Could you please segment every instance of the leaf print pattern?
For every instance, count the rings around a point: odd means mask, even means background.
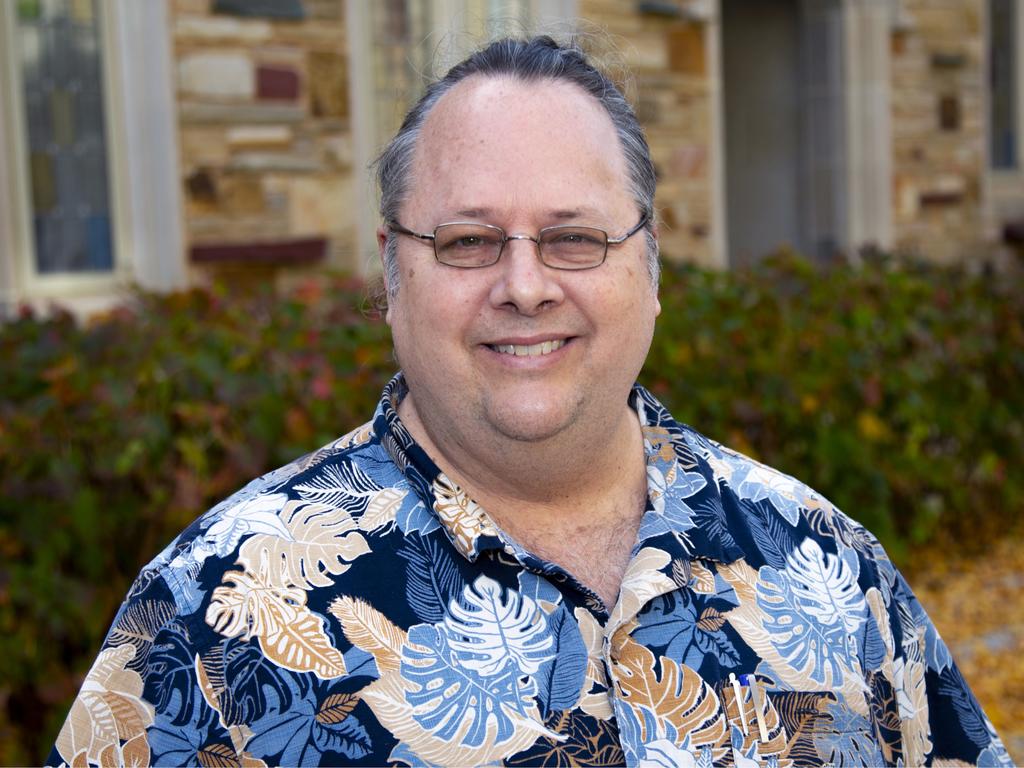
[[[157,633],[175,617],[175,606],[172,602],[161,600],[141,600],[129,604],[119,614],[110,630],[108,642],[114,646],[130,643],[135,649],[135,655],[128,664],[128,668],[140,672],[145,669],[152,644]]]
[[[401,667],[401,648],[407,641],[406,633],[392,623],[377,610],[364,601],[345,596],[337,599],[330,605],[329,610],[339,621],[347,639],[355,646],[373,655],[380,672],[395,672]]]
[[[451,737],[441,736],[420,722],[406,698],[414,686],[397,674],[388,674],[363,689],[362,698],[371,708],[380,723],[397,738],[398,743],[386,761],[402,761],[412,765],[490,765],[525,750],[545,734],[559,742],[565,738],[548,731],[537,721],[511,708],[500,709],[481,723],[471,718],[477,709],[469,709],[470,716],[460,723],[456,722]],[[468,738],[473,728],[483,725],[483,733]]]
[[[207,529],[204,539],[218,556],[224,557],[235,549],[242,538],[257,533],[289,539],[289,532],[279,517],[278,512],[287,502],[287,495],[279,493],[266,495],[259,495],[227,509],[220,518]]]
[[[342,509],[355,516],[364,512],[372,498],[382,490],[360,467],[349,462],[345,462],[340,465],[325,466],[322,471],[305,481],[295,485],[295,489],[302,500],[317,503],[331,508]]]
[[[543,737],[531,748],[505,760],[506,766],[541,766],[547,768],[571,768],[582,765],[593,766],[597,768],[611,768],[624,765],[625,759],[617,738],[618,734],[613,721],[596,720],[583,716],[574,710],[555,713],[545,723],[550,731],[567,735],[564,740],[556,740],[549,736]]]
[[[211,509],[147,566],[133,585],[50,756],[51,764],[341,765],[520,765],[823,766],[830,760],[847,764],[1008,764],[1010,760],[923,610],[875,538],[808,487],[716,444],[678,422],[648,393],[637,387],[629,399],[641,422],[648,473],[648,503],[616,603],[609,610],[559,564],[542,559],[512,539],[413,440],[395,410],[407,391],[401,375],[389,385],[370,424],[252,483]],[[758,684],[768,738],[761,742],[750,684],[734,690],[729,675],[750,675]]]
[[[436,538],[413,535],[408,537],[397,554],[408,562],[406,573],[406,599],[410,606],[421,620],[430,623],[441,622],[448,604],[461,592],[461,577],[454,560]]]
[[[257,637],[264,655],[279,666],[299,672],[310,671],[322,678],[334,678],[345,674],[344,658],[325,634],[323,617],[312,613],[304,605],[305,595],[301,590],[280,588],[267,582],[264,573],[234,572],[225,573],[225,585],[215,590],[206,615],[206,622],[217,631],[227,636]]]
[[[270,584],[283,588],[298,587],[304,590],[330,586],[333,582],[332,577],[344,573],[356,558],[369,551],[368,544],[348,512],[325,504],[289,501],[279,513],[288,533],[287,538],[258,534],[247,539],[241,547],[239,561],[253,570],[258,569],[265,574]]]
[[[668,721],[678,732],[688,734],[694,745],[716,744],[727,731],[719,700],[714,690],[693,670],[665,656],[659,660],[660,672],[655,672],[655,656],[649,649],[635,642],[629,642],[621,650],[617,668],[621,676],[620,682],[622,696],[626,703],[649,707],[658,720]],[[644,732],[641,738],[648,739]]]
[[[848,636],[857,630],[864,619],[866,606],[863,595],[857,587],[856,556],[846,558],[825,554],[814,540],[806,540],[787,560],[788,567],[781,571],[765,565],[760,571],[757,588],[758,603],[765,616],[764,624],[773,644],[787,664],[817,683],[826,687],[842,681],[845,676],[854,674],[859,664],[849,648]]]
[[[487,677],[499,674],[511,664],[519,675],[534,675],[543,663],[553,657],[549,651],[555,640],[548,634],[544,615],[532,599],[510,589],[503,597],[501,585],[482,575],[472,586],[465,589],[462,598],[464,604],[453,601],[450,606],[450,618],[444,621],[452,649],[461,654],[461,664]]]
[[[154,720],[153,707],[142,699],[143,683],[139,674],[127,668],[136,653],[134,645],[126,643],[101,652],[86,678],[82,693],[74,703],[68,718],[57,738],[56,749],[67,764],[118,764],[130,757],[145,764],[149,762],[149,751],[145,730]]]
[[[475,544],[478,537],[485,535],[498,536],[497,530],[483,509],[460,488],[443,474],[439,474],[433,485],[432,489],[435,501],[433,506],[434,510],[460,552],[467,557],[475,555]]]

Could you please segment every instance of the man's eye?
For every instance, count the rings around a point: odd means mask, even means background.
[[[468,235],[460,238],[454,243],[455,246],[463,248],[467,248],[478,247],[483,244],[483,240],[480,236],[472,235]]]
[[[599,242],[597,238],[586,233],[577,231],[566,232],[558,233],[551,242],[557,246],[576,246],[591,245]]]

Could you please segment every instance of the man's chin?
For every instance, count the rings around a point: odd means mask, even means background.
[[[557,404],[549,400],[542,403],[533,403],[521,401],[507,404],[501,407],[488,409],[486,417],[493,430],[507,439],[525,443],[537,443],[556,438],[570,430],[577,421],[582,404],[578,402],[569,402]]]

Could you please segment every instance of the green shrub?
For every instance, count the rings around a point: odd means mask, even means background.
[[[368,419],[394,366],[386,326],[361,314],[362,285],[339,277],[279,299],[268,295],[239,299],[207,291],[151,296],[80,326],[64,314],[48,319],[20,318],[0,327],[0,727],[0,762],[35,763],[44,755],[129,583],[141,566],[201,511],[256,475],[305,453]],[[643,380],[681,418],[710,436],[802,478],[877,532],[897,554],[941,529],[970,530],[1013,523],[1024,499],[1024,300],[1018,286],[937,268],[890,269],[885,263],[818,273],[795,259],[779,258],[754,271],[718,273],[676,267],[665,271],[659,327]]]

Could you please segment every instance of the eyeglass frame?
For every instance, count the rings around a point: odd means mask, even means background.
[[[651,212],[644,211],[638,223],[620,238],[609,238],[607,231],[597,227],[568,225],[557,225],[541,228],[535,237],[523,234],[509,234],[502,228],[495,225],[464,221],[443,222],[435,227],[432,233],[419,233],[405,227],[395,220],[390,220],[385,224],[392,231],[432,243],[435,259],[440,264],[458,269],[478,269],[492,266],[498,262],[503,254],[507,242],[511,240],[530,240],[538,246],[538,256],[542,264],[552,269],[567,271],[582,271],[597,268],[607,260],[608,246],[621,244],[640,231],[651,219]],[[494,230],[501,234],[501,243],[494,261],[479,265],[458,265],[442,261],[437,251],[436,242],[437,231],[442,227],[455,225],[472,225]],[[595,264],[579,267],[554,266],[545,261],[541,239],[546,232],[562,229],[587,229],[603,233],[605,241],[603,254],[600,261]]]

